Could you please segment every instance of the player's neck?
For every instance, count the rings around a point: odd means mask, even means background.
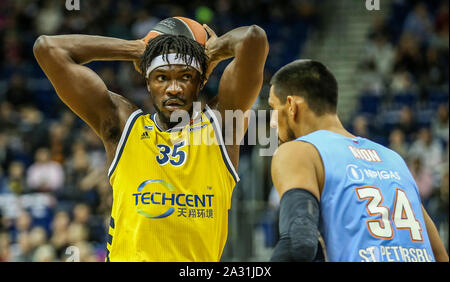
[[[307,116],[299,123],[295,132],[297,136],[304,136],[313,132],[320,130],[325,130],[333,132],[349,137],[355,137],[351,134],[345,129],[337,115],[333,114],[326,114],[319,117],[315,116]]]
[[[155,114],[155,120],[157,124],[163,131],[167,131],[176,128],[182,128],[187,125],[198,119],[201,115],[201,112],[197,112],[199,111],[195,112],[190,116],[190,119],[183,119],[182,117],[182,121],[178,123],[169,123],[165,122],[160,118],[160,114],[158,113]]]
[[[173,123],[167,122],[162,119],[160,114],[158,113],[156,113],[155,116],[155,121],[158,127],[163,131],[167,131],[176,127],[180,127],[184,125],[183,124]]]

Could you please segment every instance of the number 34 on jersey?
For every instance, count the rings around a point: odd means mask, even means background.
[[[394,227],[399,230],[408,230],[412,241],[415,242],[423,242],[422,229],[420,223],[417,219],[405,192],[399,188],[396,189],[395,198],[392,214],[390,214],[390,209],[383,205],[383,195],[378,187],[368,186],[354,188],[358,198],[361,201],[367,200],[366,207],[369,216],[373,217],[377,217],[377,219],[371,219],[366,221],[367,228],[371,235],[377,238],[389,240],[393,238],[394,234]]]

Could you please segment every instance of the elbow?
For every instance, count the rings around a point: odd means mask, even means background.
[[[36,40],[33,46],[33,52],[34,56],[38,59],[40,57],[44,54],[48,54],[48,52],[51,48],[51,41],[50,37],[45,35],[40,35]]]
[[[266,33],[262,28],[257,25],[251,25],[246,32],[245,41],[253,50],[260,50],[264,51],[267,56],[269,50],[269,46],[268,39]]]
[[[297,240],[293,240],[291,237],[291,255],[294,260],[294,261],[301,262],[309,262],[313,261],[316,257],[318,249],[318,242],[315,240],[302,240],[304,241]]]
[[[310,262],[315,260],[317,254],[318,248],[318,243],[313,240],[304,240],[302,241],[287,237],[280,236],[280,239],[274,249],[274,251],[270,259],[271,262]]]
[[[256,25],[251,25],[250,27],[249,25],[247,32],[246,37],[249,38],[256,40],[267,41],[267,36],[264,30],[260,26]]]

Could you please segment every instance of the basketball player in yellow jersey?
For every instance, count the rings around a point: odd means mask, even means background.
[[[113,205],[107,243],[107,261],[219,261],[227,238],[228,213],[233,188],[238,180],[237,167],[239,156],[239,144],[243,136],[235,136],[236,144],[224,145],[221,129],[223,125],[217,113],[224,116],[225,110],[240,110],[244,112],[252,106],[262,86],[264,65],[268,52],[268,44],[265,32],[258,26],[239,27],[218,38],[210,28],[205,26],[210,36],[205,48],[195,41],[182,36],[162,35],[150,40],[146,43],[142,40],[124,40],[99,36],[75,35],[39,36],[33,50],[38,62],[53,85],[60,99],[91,127],[103,141],[110,166],[108,173],[113,190]],[[154,115],[146,114],[121,95],[110,91],[97,74],[84,65],[89,61],[118,60],[133,62],[145,77],[149,95],[157,111]],[[201,99],[200,92],[209,74],[219,62],[234,57],[221,76],[218,93],[214,103],[208,103]],[[174,124],[170,118],[175,110],[184,110],[192,114],[192,119],[183,124]],[[216,141],[209,144],[194,145],[187,141],[193,141],[195,133],[205,134]],[[193,101],[203,101],[201,109],[196,115],[193,110]],[[234,135],[242,133],[235,129]],[[174,133],[181,138],[173,138]]]

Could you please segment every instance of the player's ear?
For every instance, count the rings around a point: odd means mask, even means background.
[[[297,102],[296,104],[296,99],[292,96],[287,96],[288,111],[289,117],[295,119],[296,116],[298,111],[297,106],[298,108]]]
[[[203,89],[206,84],[208,80],[208,78],[205,78],[204,80],[200,82],[199,89],[200,91],[203,90]]]
[[[150,82],[148,77],[144,80],[146,80],[146,84],[148,92],[151,93],[150,86]]]

